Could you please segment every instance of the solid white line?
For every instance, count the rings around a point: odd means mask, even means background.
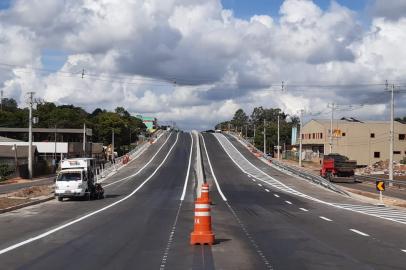
[[[332,220],[323,216],[319,216],[320,218],[326,221],[327,221],[331,222]]]
[[[228,201],[222,192],[217,180],[217,179],[214,173],[211,163],[206,146],[204,137],[205,136],[201,135],[206,155],[210,169],[218,191],[224,201]]]
[[[261,186],[262,188],[262,184],[258,183],[258,186]]]
[[[162,166],[165,162],[174,147],[178,141],[179,133],[178,133],[175,141],[166,155],[163,161],[159,164],[151,175],[145,180],[134,190],[130,194],[115,202],[102,208],[85,215],[62,225],[46,232],[21,242],[15,244],[4,249],[0,250],[0,255],[10,251],[27,244],[45,237],[63,229],[81,221],[99,213],[108,209],[130,198],[148,182],[156,173]]]
[[[278,194],[274,194],[275,197],[279,198],[280,196]]]
[[[351,229],[349,230],[363,236],[370,236],[367,234],[362,232],[355,229]]]
[[[183,201],[185,197],[186,193],[187,183],[188,183],[189,175],[191,164],[192,157],[193,147],[194,142],[192,134],[190,132],[191,140],[192,140],[191,143],[190,151],[189,160],[187,171],[187,172],[184,185],[182,194],[180,200]]]
[[[265,189],[266,192],[270,192],[270,190],[269,189]]]
[[[406,221],[402,221],[398,219],[391,218],[389,217],[376,214],[372,214],[367,212],[363,212],[356,209],[351,209],[344,206],[340,206],[339,204],[327,202],[305,194],[297,191],[289,187],[284,184],[255,166],[232,144],[228,138],[221,134],[221,135],[234,150],[250,165],[258,171],[262,173],[268,177],[276,183],[270,183],[264,180],[257,178],[260,181],[286,192],[288,192],[297,196],[311,200],[315,202],[321,203],[326,205],[345,210],[378,218],[392,221],[397,223],[406,224]],[[242,172],[249,174],[231,155],[224,145],[221,141],[219,137],[213,134],[216,138],[226,153],[238,168],[239,167]],[[286,190],[281,188],[281,186],[286,188]],[[256,176],[251,175],[254,177]]]
[[[292,203],[289,201],[285,201],[286,203],[291,205]]]
[[[105,188],[109,186],[123,181],[129,178],[131,178],[137,175],[143,171],[153,160],[158,154],[160,151],[165,145],[169,139],[172,135],[172,132],[165,141],[153,156],[142,168],[135,173],[133,174],[116,181],[102,186]]]
[[[298,208],[301,210],[305,212],[306,212],[310,211],[304,208]]]

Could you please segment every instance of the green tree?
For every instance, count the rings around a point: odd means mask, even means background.
[[[237,127],[242,127],[248,124],[248,119],[249,119],[245,112],[244,113],[243,109],[238,109],[235,113],[233,119],[231,121],[232,124]]]

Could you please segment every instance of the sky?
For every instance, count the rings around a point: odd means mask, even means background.
[[[328,103],[340,104],[336,117],[353,117],[363,120],[387,120],[389,95],[385,90],[385,81],[399,89],[406,86],[406,52],[403,47],[406,36],[406,0],[336,0],[258,0],[254,1],[234,0],[120,0],[78,0],[74,1],[38,0],[0,0],[0,88],[7,97],[15,98],[24,108],[28,91],[35,91],[37,97],[51,102],[81,106],[90,112],[99,107],[111,110],[118,106],[125,107],[130,113],[155,116],[163,123],[174,121],[185,130],[211,128],[218,122],[230,119],[238,108],[243,108],[249,115],[255,106],[278,107],[293,116],[303,108],[306,112],[306,118],[329,118]],[[396,116],[406,116],[405,100],[402,93],[396,93]]]

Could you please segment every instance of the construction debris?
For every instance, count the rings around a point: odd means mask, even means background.
[[[384,160],[386,161],[379,161],[369,166],[362,168],[356,169],[356,173],[360,175],[388,175],[389,173],[389,160]],[[393,164],[394,172],[394,176],[406,176],[406,166],[405,164],[401,164],[398,162],[394,162]]]

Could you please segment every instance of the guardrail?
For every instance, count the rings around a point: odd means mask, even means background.
[[[375,182],[378,181],[384,181],[385,183],[385,185],[392,183],[394,186],[398,186],[399,188],[404,187],[406,188],[406,181],[392,180],[387,179],[378,177],[361,175],[355,175],[355,178],[360,180],[363,181]]]
[[[280,162],[263,154],[260,150],[255,147],[249,142],[243,138],[231,133],[228,134],[241,141],[247,146],[251,147],[255,149],[262,154],[262,157],[270,161],[271,161],[270,165],[279,170],[282,170],[289,173],[300,177],[322,186],[328,189],[341,194],[348,196],[348,193],[331,183],[327,180],[322,177],[293,166]]]

